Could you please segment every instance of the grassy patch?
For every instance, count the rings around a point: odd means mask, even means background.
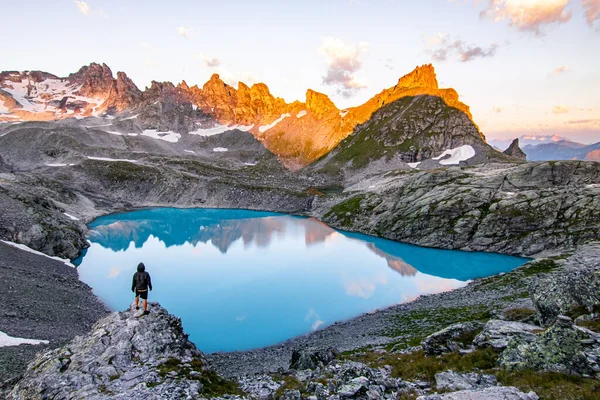
[[[324,215],[324,219],[326,220],[334,218],[343,226],[347,226],[351,224],[354,218],[360,213],[361,209],[361,202],[365,199],[365,195],[358,195],[335,205]]]
[[[591,400],[599,398],[600,388],[600,381],[593,379],[570,375],[549,372],[527,371],[510,372],[500,371],[497,376],[500,382],[507,386],[515,386],[526,392],[533,390],[541,399],[554,400]]]
[[[552,272],[560,266],[552,259],[543,259],[538,261],[532,262],[530,263],[521,270],[521,272],[524,277],[528,277],[534,275]]]
[[[577,325],[591,330],[595,332],[599,332],[600,334],[600,319],[596,319],[594,320],[590,320],[578,322]]]
[[[279,381],[282,381],[282,385],[277,390],[274,397],[277,399],[283,396],[284,392],[288,390],[296,390],[303,391],[304,387],[301,382],[298,381],[294,375],[285,375],[274,378]]]
[[[434,377],[436,373],[445,371],[449,369],[460,372],[468,372],[474,369],[488,370],[495,367],[497,361],[498,355],[494,350],[487,348],[485,349],[479,349],[471,353],[463,354],[456,352],[438,356],[426,356],[423,351],[420,351],[409,354],[397,355],[388,353],[384,354],[367,353],[356,357],[357,361],[363,362],[372,367],[380,367],[386,365],[392,366],[392,376],[406,380],[425,380],[430,382],[434,382]]]
[[[393,328],[389,331],[383,333],[387,336],[396,337],[405,337],[396,341],[392,345],[409,346],[415,346],[420,344],[423,339],[431,334],[440,330],[454,323],[473,321],[486,321],[492,318],[492,315],[486,307],[480,306],[464,307],[415,310],[396,317],[393,321]],[[472,335],[467,336],[460,339],[468,342]]]

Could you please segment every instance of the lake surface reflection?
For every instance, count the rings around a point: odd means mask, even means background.
[[[337,231],[317,220],[270,213],[240,210],[178,209],[151,209],[99,218],[90,225],[90,249],[78,260],[80,276],[108,306],[115,310],[125,309],[134,298],[130,290],[132,276],[139,262],[144,262],[152,277],[154,289],[150,294],[150,301],[158,301],[172,313],[180,317],[191,340],[204,352],[243,350],[270,345],[376,309],[412,300],[420,295],[443,292],[466,285],[466,280],[507,272],[525,263],[527,259],[494,254],[428,249],[358,234]]]

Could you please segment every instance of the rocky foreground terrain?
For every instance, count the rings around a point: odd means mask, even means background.
[[[179,320],[153,302],[149,316],[141,316],[140,311],[115,312],[97,322],[89,333],[79,336],[64,346],[38,356],[31,362],[25,375],[7,395],[8,399],[57,399],[78,398],[101,399],[255,398],[310,399],[381,399],[416,398],[422,400],[453,399],[594,399],[600,386],[600,318],[598,314],[600,279],[600,243],[583,246],[570,255],[533,261],[508,274],[480,280],[454,292],[431,296],[327,328],[315,334],[254,352],[205,356],[187,339]],[[358,342],[348,343],[357,332],[366,332],[366,339],[380,343],[356,348]],[[353,350],[343,352],[327,346],[336,343]],[[247,371],[252,364],[256,370]],[[229,378],[220,376],[222,370]]]
[[[215,77],[202,88],[156,82],[142,93],[121,73],[115,79],[107,66],[92,65],[64,79],[38,72],[0,74],[0,99],[9,113],[2,113],[0,127],[0,223],[0,330],[12,337],[48,340],[47,344],[0,347],[0,394],[12,399],[113,398],[190,398],[229,397],[337,400],[341,398],[502,399],[593,399],[599,389],[598,307],[600,303],[600,163],[585,161],[525,162],[516,142],[503,154],[490,147],[453,89],[439,89],[432,66],[419,68],[362,106],[340,111],[325,97],[309,90],[306,103],[285,104],[260,85],[232,89]],[[102,214],[158,206],[242,208],[312,216],[335,227],[430,247],[497,252],[538,258],[509,274],[478,280],[457,291],[435,295],[359,317],[273,347],[240,353],[202,355],[187,339],[178,319],[155,304],[150,315],[140,318],[131,311],[109,314],[86,286],[78,282],[75,269],[47,256],[74,260],[86,246],[87,223]],[[11,243],[23,244],[41,255],[14,248]]]

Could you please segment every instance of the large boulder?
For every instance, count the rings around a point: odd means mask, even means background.
[[[467,348],[470,346],[472,339],[483,326],[481,322],[472,321],[474,322],[455,323],[449,326],[440,331],[436,332],[427,337],[421,344],[425,353],[429,355],[437,355],[455,351]]]
[[[26,374],[8,395],[8,400],[76,399],[142,399],[151,400],[185,398],[195,399],[230,389],[233,394],[240,390],[236,385],[220,377],[208,367],[203,354],[188,340],[179,318],[171,315],[157,303],[150,303],[150,314],[142,316],[139,311],[115,312],[97,322],[90,333],[77,337],[65,346],[38,356],[29,366]]]
[[[581,329],[575,328],[570,318],[560,315],[555,325],[542,334],[536,336],[536,341],[525,340],[519,337],[515,337],[501,354],[498,361],[500,367],[510,370],[518,370],[531,369],[539,371],[547,371],[563,373],[588,374],[595,372],[593,367],[587,360],[586,353],[592,354],[600,347],[598,343]]]
[[[333,348],[328,348],[315,351],[299,350],[294,350],[292,353],[290,365],[290,369],[298,370],[315,369],[327,365],[337,358],[339,352]]]
[[[511,339],[517,337],[521,339],[525,342],[536,342],[536,337],[535,333],[542,329],[538,326],[518,322],[499,320],[490,320],[485,325],[481,333],[476,336],[472,343],[479,347],[490,347],[499,350],[505,349]]]
[[[492,375],[480,374],[475,372],[465,373],[457,373],[453,371],[448,371],[435,374],[436,386],[438,390],[463,390],[481,388],[495,386],[497,383],[497,378]]]
[[[539,398],[535,392],[524,393],[514,387],[492,387],[488,388],[471,390],[464,390],[451,393],[427,395],[418,397],[417,400],[538,400]]]
[[[570,314],[573,310],[583,308],[590,312],[600,303],[600,243],[593,243],[578,248],[577,252],[563,261],[545,260],[538,262],[553,273],[541,274],[530,282],[529,289],[530,295],[539,314],[541,322],[546,325],[552,324],[560,314]]]

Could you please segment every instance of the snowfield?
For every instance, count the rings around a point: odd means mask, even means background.
[[[60,102],[63,98],[68,97],[67,104],[74,101],[83,101],[93,108],[93,115],[97,116],[96,109],[104,103],[105,99],[99,98],[91,98],[75,94],[80,90],[81,86],[72,85],[65,79],[54,79],[50,78],[40,82],[35,82],[24,76],[19,83],[8,80],[4,80],[2,89],[11,95],[15,101],[22,105],[22,110],[34,113],[41,113],[45,112],[60,113],[63,111],[50,104],[50,102]],[[67,110],[67,114],[73,114],[74,110]],[[82,108],[81,112],[82,114],[86,111]]]
[[[413,163],[407,163],[408,166],[414,169],[415,167],[416,169],[421,162],[415,162]]]
[[[431,158],[434,160],[439,160],[447,155],[450,155],[450,158],[439,161],[440,164],[445,165],[458,165],[461,161],[465,161],[475,156],[476,153],[473,147],[469,145],[464,145],[454,149],[448,149],[443,152],[440,156]]]
[[[217,148],[213,148],[213,152],[227,152],[228,150],[227,148],[219,147],[215,147]]]
[[[305,110],[301,111],[295,116],[298,118],[300,118],[306,115],[307,115],[307,111]]]
[[[266,131],[271,129],[284,119],[291,116],[289,113],[285,113],[287,114],[283,114],[277,119],[270,124],[262,126],[259,127],[259,131],[262,133],[266,132]]]

